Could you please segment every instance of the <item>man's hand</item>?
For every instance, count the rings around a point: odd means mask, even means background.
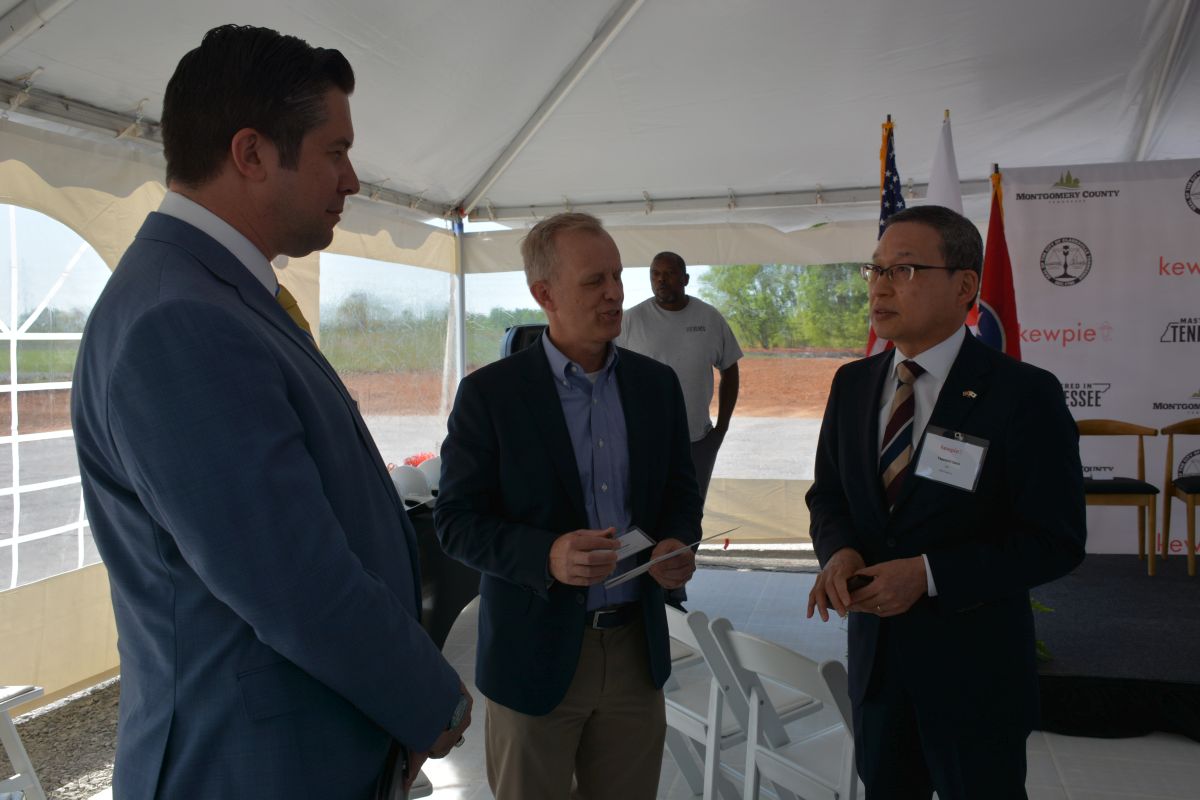
[[[552,545],[549,556],[549,569],[553,578],[560,583],[576,586],[588,586],[599,583],[609,576],[615,568],[617,561],[616,551],[621,547],[615,536],[615,527],[602,530],[579,530],[564,534],[557,538]]]
[[[806,617],[811,619],[815,610],[819,613],[822,621],[829,621],[828,609],[832,606],[839,616],[844,617],[851,605],[851,594],[847,587],[846,582],[851,576],[865,567],[865,561],[858,551],[847,547],[837,551],[829,560],[818,576],[809,596]]]
[[[420,752],[409,752],[407,756],[408,760],[407,777],[404,788],[406,792],[410,789],[425,761],[431,758],[437,759],[444,758],[462,739],[471,722],[471,714],[473,706],[473,698],[460,679],[460,693],[467,698],[467,709],[459,725],[452,729],[445,730],[435,741],[428,751]]]
[[[853,604],[849,607],[851,611],[871,613],[883,617],[895,616],[907,612],[918,599],[927,592],[927,581],[924,559],[920,556],[879,563],[859,570],[857,574],[871,576],[875,580],[852,594]]]
[[[676,589],[681,587],[691,578],[695,571],[695,552],[691,547],[687,550],[650,567],[649,574],[665,589]],[[654,548],[651,554],[651,560],[674,550],[685,547],[684,543],[676,539],[671,538],[660,541]]]

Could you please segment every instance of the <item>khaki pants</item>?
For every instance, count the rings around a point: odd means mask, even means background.
[[[545,716],[529,716],[488,700],[485,728],[488,783],[497,800],[610,800],[652,800],[656,796],[662,761],[665,732],[665,712],[662,691],[654,688],[650,678],[643,620],[639,619],[629,625],[609,630],[585,630],[578,668],[565,696],[556,708]]]

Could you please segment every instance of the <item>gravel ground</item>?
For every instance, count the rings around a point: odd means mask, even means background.
[[[111,785],[118,712],[119,680],[115,678],[16,718],[17,730],[48,797],[54,800],[87,800]],[[6,777],[12,774],[11,766],[0,748],[0,776]]]

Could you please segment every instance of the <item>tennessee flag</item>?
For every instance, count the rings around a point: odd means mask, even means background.
[[[1021,359],[1019,330],[1015,296],[1012,279],[1012,268],[1005,237],[1002,201],[1002,176],[996,168],[991,176],[992,192],[990,219],[987,234],[979,307],[978,332],[982,341],[1016,359]]]
[[[882,126],[882,139],[880,155],[881,165],[881,180],[880,189],[881,205],[878,236],[882,235],[885,221],[892,215],[906,208],[902,192],[902,184],[896,164],[894,144],[894,127],[889,114],[887,120]],[[892,347],[891,341],[878,338],[870,324],[865,355],[870,356]]]

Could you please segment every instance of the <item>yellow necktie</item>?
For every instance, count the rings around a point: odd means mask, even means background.
[[[312,333],[310,326],[300,310],[297,300],[286,287],[280,284],[276,299],[285,312],[301,329],[311,337]]]

